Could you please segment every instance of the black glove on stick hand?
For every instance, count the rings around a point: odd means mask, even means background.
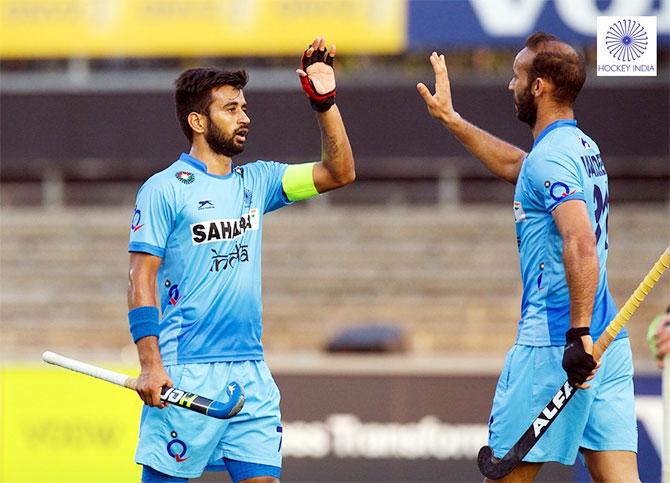
[[[335,50],[333,45],[329,53],[325,46],[325,39],[318,37],[303,54],[301,61],[301,68],[297,71],[300,77],[301,86],[310,100],[312,108],[318,112],[324,112],[331,108],[335,103],[336,87],[333,66],[334,62]]]
[[[586,352],[582,340],[582,336],[590,335],[588,326],[569,329],[566,334],[566,344],[563,356],[562,365],[567,374],[569,383],[573,386],[577,386],[583,384],[597,365],[592,355]]]

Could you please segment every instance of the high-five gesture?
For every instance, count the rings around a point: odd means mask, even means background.
[[[467,150],[477,158],[492,172],[503,179],[511,183],[516,183],[521,165],[526,153],[519,148],[501,140],[463,119],[459,113],[454,110],[448,72],[444,55],[433,52],[429,58],[435,74],[435,95],[431,93],[424,83],[418,83],[416,87],[426,104],[430,115],[441,122],[463,145]]]
[[[448,72],[444,55],[433,52],[429,58],[435,73],[435,94],[433,95],[425,84],[421,83],[417,83],[417,90],[424,100],[428,108],[430,115],[446,124],[460,116],[455,112],[453,107]]]
[[[321,37],[317,37],[303,54],[301,61],[301,69],[297,69],[296,72],[300,79],[301,85],[307,96],[309,97],[312,108],[319,112],[326,112],[335,102],[336,86],[333,66],[336,49],[335,45],[331,46],[330,53],[325,46],[325,38]]]

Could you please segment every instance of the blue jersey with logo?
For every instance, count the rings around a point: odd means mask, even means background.
[[[162,258],[157,278],[161,310],[159,345],[164,365],[172,364],[263,359],[262,335],[261,268],[261,240],[264,215],[290,203],[282,189],[282,177],[288,165],[275,162],[259,161],[235,168],[226,176],[209,174],[204,163],[185,153],[168,168],[154,175],[140,188],[130,230],[129,251],[148,253]]]
[[[548,126],[536,139],[533,148],[524,161],[516,185],[514,203],[514,212],[523,288],[521,315],[517,338],[517,344],[536,346],[565,345],[565,332],[570,328],[570,297],[562,258],[563,241],[552,215],[553,210],[567,200],[581,200],[585,202],[597,241],[599,268],[598,284],[591,323],[591,334],[595,341],[616,314],[616,308],[608,287],[606,267],[608,248],[607,232],[609,209],[608,178],[597,144],[577,128],[575,120],[559,120]],[[624,329],[618,337],[627,336]]]

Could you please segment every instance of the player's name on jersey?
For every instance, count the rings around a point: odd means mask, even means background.
[[[595,176],[597,177],[607,175],[605,167],[600,154],[599,153],[595,155],[591,155],[581,156],[581,160],[590,178]]]
[[[222,219],[205,221],[193,224],[191,226],[192,239],[193,245],[205,244],[219,241],[232,240],[242,236],[247,230],[257,230],[259,226],[259,217],[257,208],[253,208],[248,213],[243,215],[238,219]]]

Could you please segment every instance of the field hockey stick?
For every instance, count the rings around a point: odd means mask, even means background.
[[[480,471],[485,477],[495,480],[500,479],[507,475],[517,466],[543,435],[576,392],[575,388],[566,381],[558,390],[552,399],[544,408],[521,437],[501,459],[494,458],[491,446],[485,446],[480,449],[478,456],[478,466]],[[594,345],[593,356],[595,360],[599,360],[604,352],[636,310],[665,271],[670,265],[670,247],[668,247],[656,263],[606,328]]]
[[[244,389],[236,382],[230,382],[226,388],[229,398],[227,402],[216,401],[199,395],[172,387],[162,387],[160,400],[218,419],[227,419],[236,415],[243,407],[245,400]],[[45,362],[118,385],[129,389],[136,390],[137,384],[137,379],[126,375],[92,365],[48,351],[43,353],[42,358]]]

